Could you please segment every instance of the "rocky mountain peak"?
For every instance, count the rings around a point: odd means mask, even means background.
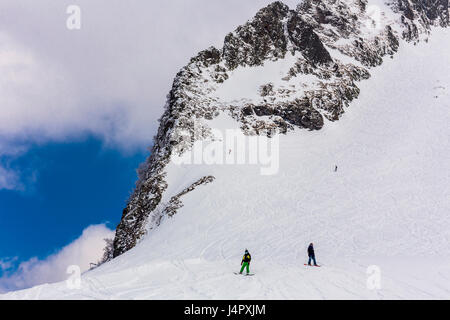
[[[164,216],[174,216],[182,204],[182,196],[203,184],[214,183],[214,176],[201,177],[179,194],[167,194],[166,167],[173,154],[181,154],[191,148],[194,141],[212,139],[209,121],[223,113],[234,119],[246,135],[265,135],[270,137],[277,133],[286,134],[295,129],[319,130],[324,126],[325,120],[336,121],[344,114],[345,110],[359,94],[358,82],[370,78],[370,69],[382,65],[384,57],[393,57],[399,48],[400,41],[417,41],[429,35],[432,26],[448,27],[449,23],[449,0],[391,0],[388,5],[397,17],[395,22],[382,13],[377,22],[368,11],[368,2],[364,0],[304,0],[294,11],[278,0],[262,9],[250,20],[225,36],[223,48],[211,47],[199,53],[177,74],[170,92],[149,159],[139,170],[139,178],[135,190],[123,212],[122,219],[117,228],[114,243],[114,257],[134,247],[142,237],[160,223]],[[258,78],[259,86],[244,89],[235,72],[245,69],[249,77]],[[180,132],[189,133],[189,139],[181,138]],[[239,88],[231,91],[233,96],[223,88]],[[271,67],[278,72],[270,73]]]

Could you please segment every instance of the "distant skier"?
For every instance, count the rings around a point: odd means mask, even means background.
[[[314,266],[318,266],[317,265],[315,257],[315,253],[314,250],[313,243],[310,243],[310,244],[307,251],[308,253],[309,260],[308,261],[308,265],[311,265],[311,260],[313,260],[314,264]]]
[[[333,171],[337,172],[338,168],[337,164],[335,167],[335,170]]]
[[[244,270],[246,267],[246,273],[248,274],[250,273],[249,268],[250,263],[251,259],[251,256],[248,250],[246,248],[245,253],[241,262],[241,268],[240,273],[241,275]]]

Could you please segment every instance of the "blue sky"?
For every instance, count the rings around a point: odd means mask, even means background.
[[[16,264],[34,257],[42,259],[75,240],[87,226],[104,222],[112,230],[120,220],[123,208],[136,180],[136,169],[149,153],[145,151],[125,152],[104,147],[101,141],[92,137],[79,141],[67,143],[53,143],[34,147],[10,164],[15,171],[21,172],[20,178],[25,183],[24,190],[0,190],[0,257],[17,257]]]

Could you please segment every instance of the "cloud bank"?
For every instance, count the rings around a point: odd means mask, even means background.
[[[99,261],[103,254],[103,249],[106,244],[104,238],[113,238],[114,232],[108,228],[103,224],[90,226],[83,231],[81,236],[55,254],[51,255],[44,260],[33,258],[27,261],[20,263],[16,271],[10,273],[14,268],[14,262],[18,259],[16,257],[9,259],[0,259],[0,273],[2,276],[0,279],[0,292],[14,291],[46,283],[51,283],[65,280],[70,276],[66,273],[68,267],[72,265],[78,265],[83,273],[90,268],[90,263],[95,263]]]

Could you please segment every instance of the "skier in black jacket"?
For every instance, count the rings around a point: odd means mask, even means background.
[[[241,275],[244,270],[246,267],[246,271],[248,275],[249,273],[249,267],[251,260],[251,256],[248,250],[246,249],[242,260],[241,263],[241,268],[240,273]]]
[[[308,261],[308,265],[311,265],[311,260],[313,260],[314,264],[314,266],[318,266],[317,265],[315,257],[315,253],[314,250],[313,243],[310,243],[310,244],[307,251],[308,251],[308,255],[309,259]]]

